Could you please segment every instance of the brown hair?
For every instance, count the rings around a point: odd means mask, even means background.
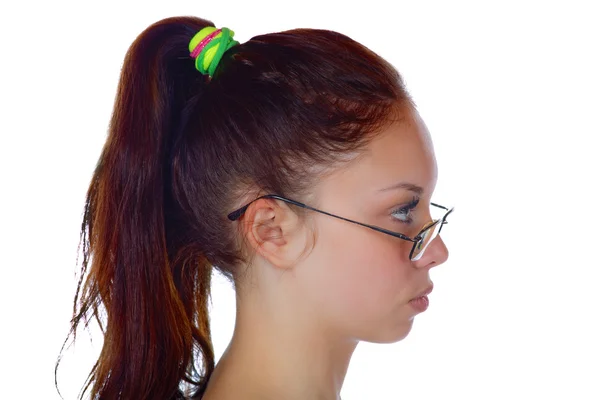
[[[234,222],[227,220],[227,214],[243,204],[250,189],[302,199],[316,178],[313,166],[331,166],[351,153],[360,150],[388,118],[396,104],[414,105],[397,71],[376,54],[344,35],[327,30],[299,29],[257,36],[226,51],[211,81],[197,71],[188,51],[189,39],[204,26],[215,26],[209,21],[192,17],[177,17],[159,21],[142,32],[129,48],[124,61],[108,135],[87,193],[81,236],[83,258],[71,329],[74,340],[78,325],[96,318],[104,331],[104,344],[80,397],[91,388],[92,399],[182,399],[185,382],[194,390],[193,398],[200,398],[214,368],[214,355],[209,327],[208,303],[213,266],[234,282],[243,259]],[[201,372],[196,366],[201,357]]]

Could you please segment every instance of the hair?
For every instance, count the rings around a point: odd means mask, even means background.
[[[173,17],[156,22],[143,31],[130,46],[123,64],[108,135],[87,192],[80,241],[83,246],[83,260],[75,299],[70,333],[75,341],[77,327],[95,318],[104,332],[103,348],[82,389],[81,399],[89,389],[92,399],[163,399],[201,398],[216,363],[210,333],[208,306],[213,266],[234,283],[245,261],[239,239],[238,223],[227,220],[227,214],[242,205],[251,192],[266,192],[303,199],[322,172],[348,160],[348,156],[364,148],[374,133],[381,130],[396,105],[415,106],[398,72],[378,55],[345,35],[328,30],[298,29],[257,36],[226,51],[212,78],[198,73],[189,54],[188,43],[195,33],[213,22],[193,17]]]

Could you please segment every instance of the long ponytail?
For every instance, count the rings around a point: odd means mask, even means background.
[[[170,208],[173,204],[170,195],[170,155],[182,123],[181,111],[190,99],[190,94],[201,94],[204,77],[195,70],[187,49],[190,38],[204,26],[214,26],[211,22],[193,18],[171,18],[159,22],[146,29],[129,48],[123,65],[108,136],[96,168],[87,194],[82,233],[84,245],[83,274],[87,272],[85,283],[79,282],[71,331],[74,336],[79,323],[93,317],[101,321],[105,311],[104,342],[100,356],[90,374],[82,395],[91,387],[91,399],[169,399],[182,398],[181,382],[186,380],[202,392],[214,367],[214,357],[209,329],[208,310],[211,270],[210,264],[192,242],[169,228]],[[204,373],[202,379],[193,365],[199,350],[202,354]]]

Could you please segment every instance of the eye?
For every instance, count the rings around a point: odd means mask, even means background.
[[[415,197],[410,203],[402,206],[392,211],[392,216],[397,220],[403,223],[408,224],[412,223],[413,219],[411,215],[413,210],[415,209],[419,202],[419,198]]]

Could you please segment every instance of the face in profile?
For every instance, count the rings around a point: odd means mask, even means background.
[[[409,256],[413,243],[335,218],[316,213],[312,214],[316,236],[313,251],[296,271],[297,277],[305,288],[307,306],[313,308],[327,329],[345,337],[379,343],[389,343],[403,339],[410,331],[414,317],[420,312],[409,302],[432,284],[429,274],[430,269],[445,262],[449,255],[441,236],[434,239],[419,260],[411,261]],[[370,142],[364,155],[322,180],[316,189],[318,208],[346,218],[401,233],[413,238],[434,218],[441,218],[440,211],[430,206],[437,179],[437,166],[429,131],[416,110],[405,110],[403,119],[396,121]]]

